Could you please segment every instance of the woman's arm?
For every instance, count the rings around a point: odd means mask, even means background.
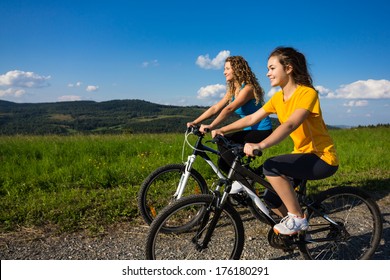
[[[243,128],[251,126],[259,122],[267,116],[270,115],[262,108],[261,108],[254,113],[223,127],[212,131],[212,137],[214,137],[218,134],[223,135],[226,133],[237,131],[242,129]]]
[[[211,130],[218,126],[218,125],[230,116],[234,111],[243,106],[248,102],[254,98],[253,91],[253,87],[250,85],[246,85],[239,93],[237,97],[235,98],[234,102],[232,102],[224,108],[222,110],[215,120],[210,124],[207,128]]]
[[[247,155],[253,156],[253,150],[258,149],[263,150],[267,148],[271,147],[279,143],[290,135],[293,131],[299,127],[308,116],[311,113],[305,109],[296,109],[293,114],[289,117],[287,121],[280,125],[274,130],[272,134],[265,139],[259,143],[249,143],[245,144],[244,151]]]
[[[188,127],[194,125],[198,125],[202,123],[204,121],[210,118],[222,110],[226,105],[228,101],[227,96],[228,98],[228,94],[226,93],[224,97],[217,103],[210,107],[203,113],[193,121],[188,123],[187,124]]]

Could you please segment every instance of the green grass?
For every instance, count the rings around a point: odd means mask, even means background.
[[[70,231],[85,229],[95,232],[103,231],[107,225],[120,221],[133,222],[138,216],[136,197],[141,183],[148,174],[158,167],[170,163],[178,163],[182,161],[183,134],[145,134],[141,135],[93,136],[26,136],[0,137],[0,231],[14,230],[19,227],[42,226],[53,226],[59,231]],[[361,128],[348,130],[332,130],[331,134],[335,141],[340,159],[340,167],[336,175],[324,180],[310,182],[310,188],[314,190],[327,188],[339,185],[348,185],[389,191],[390,159],[389,146],[390,128]],[[291,140],[285,140],[281,144],[266,151],[263,157],[257,159],[258,163],[270,156],[290,152],[292,148]],[[194,167],[211,183],[214,177],[212,171],[201,160],[197,160]],[[184,161],[191,151],[187,146],[184,152]]]

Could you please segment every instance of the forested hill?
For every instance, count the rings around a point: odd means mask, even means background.
[[[181,132],[185,131],[186,123],[193,120],[203,112],[206,108],[197,106],[186,107],[161,105],[141,100],[114,100],[105,102],[83,101],[62,102],[50,103],[16,103],[0,100],[0,135],[15,135],[19,134],[30,135],[58,134],[60,135],[83,134],[110,134],[133,133],[158,133]]]

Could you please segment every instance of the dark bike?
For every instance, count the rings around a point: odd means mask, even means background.
[[[221,136],[217,136],[214,141],[221,143],[234,152],[235,160],[226,179],[220,179],[217,188],[211,193],[183,197],[163,209],[151,224],[146,243],[146,259],[239,259],[244,246],[244,227],[241,217],[229,199],[234,175],[239,174],[249,180],[241,194],[243,200],[250,201],[259,209],[257,217],[260,221],[269,225],[268,241],[271,246],[284,250],[299,250],[304,259],[347,260],[369,259],[373,255],[379,244],[382,233],[382,223],[381,214],[375,201],[365,192],[360,189],[348,187],[335,187],[319,193],[314,198],[306,195],[306,180],[292,180],[300,204],[308,219],[309,225],[308,229],[292,236],[278,235],[271,228],[278,222],[261,198],[262,193],[255,197],[248,194],[252,191],[250,183],[256,182],[273,192],[271,185],[264,178],[245,166],[244,159],[243,146],[231,143]],[[190,227],[184,228],[180,225],[192,223]],[[166,227],[176,229],[167,233]]]

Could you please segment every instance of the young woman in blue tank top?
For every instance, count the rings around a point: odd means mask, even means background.
[[[242,118],[253,113],[262,107],[264,103],[264,91],[259,84],[255,75],[244,58],[240,56],[230,56],[225,60],[224,74],[226,78],[227,86],[227,92],[221,100],[209,108],[202,114],[192,122],[187,123],[187,126],[201,125],[200,131],[204,133],[207,129],[211,131],[216,128],[234,112]],[[267,117],[260,122],[250,127],[247,127],[240,131],[234,132],[224,136],[237,143],[256,142],[262,141],[272,133],[272,127],[270,119]],[[219,167],[227,173],[234,158],[232,154],[226,151],[220,146],[219,149],[224,158],[219,160]],[[206,120],[216,116],[214,120],[209,124],[201,124]]]

